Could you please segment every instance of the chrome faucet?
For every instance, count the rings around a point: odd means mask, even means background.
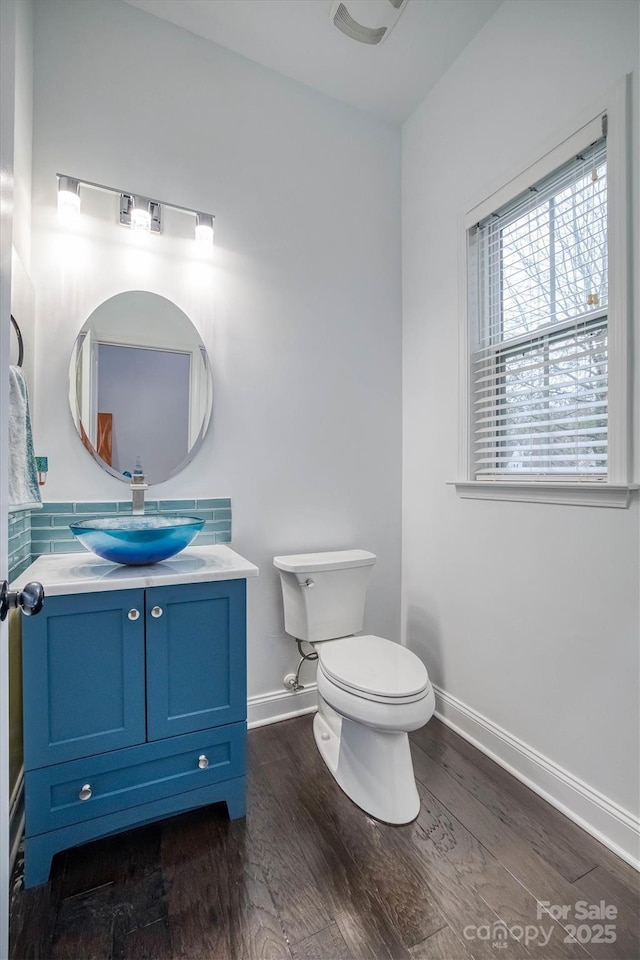
[[[130,489],[132,492],[132,515],[143,515],[145,511],[145,492],[148,488],[139,456],[137,458],[133,474],[131,478]]]

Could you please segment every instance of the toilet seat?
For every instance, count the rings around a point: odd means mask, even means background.
[[[398,704],[411,703],[423,699],[431,689],[427,671],[421,660],[411,651],[387,639],[373,635],[342,638],[317,644],[319,668],[329,682],[348,693],[373,702]]]
[[[430,683],[422,693],[407,698],[379,697],[364,696],[361,692],[340,685],[326,675],[320,666],[317,673],[317,685],[319,698],[327,704],[340,716],[370,729],[386,733],[407,732],[417,729],[424,725],[432,714],[435,706],[434,693]]]

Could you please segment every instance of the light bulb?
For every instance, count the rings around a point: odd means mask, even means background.
[[[133,199],[133,204],[131,212],[131,226],[133,230],[143,230],[150,233],[151,225],[151,215],[149,207],[149,201],[144,198],[135,195]]]
[[[196,213],[195,239],[197,246],[202,249],[209,249],[213,244],[214,235],[213,216],[208,214]]]
[[[58,179],[58,216],[60,221],[66,225],[73,225],[78,221],[80,213],[80,208],[79,181],[69,177],[61,176]]]

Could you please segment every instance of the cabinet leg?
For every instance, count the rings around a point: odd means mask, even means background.
[[[229,820],[240,819],[246,815],[246,799],[245,778],[243,777],[235,781],[232,788],[228,792],[225,798],[228,812]]]
[[[45,835],[41,837],[25,838],[24,861],[24,885],[26,889],[46,883],[49,878],[53,855],[58,851],[58,846],[51,843],[51,838]]]

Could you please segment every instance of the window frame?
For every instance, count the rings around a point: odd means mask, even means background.
[[[459,340],[460,358],[459,421],[460,427],[458,480],[451,481],[462,498],[557,503],[597,506],[627,507],[632,493],[639,486],[631,482],[631,360],[629,348],[630,310],[630,258],[631,202],[629,150],[629,76],[625,78],[563,136],[558,136],[539,159],[502,184],[460,217],[460,267]],[[468,232],[473,226],[520,195],[532,185],[544,179],[602,135],[602,115],[607,117],[608,235],[608,404],[609,422],[607,479],[530,477],[500,476],[476,480],[473,474],[473,424],[471,406],[473,394],[472,363],[475,328],[469,301],[468,270],[469,265]]]

